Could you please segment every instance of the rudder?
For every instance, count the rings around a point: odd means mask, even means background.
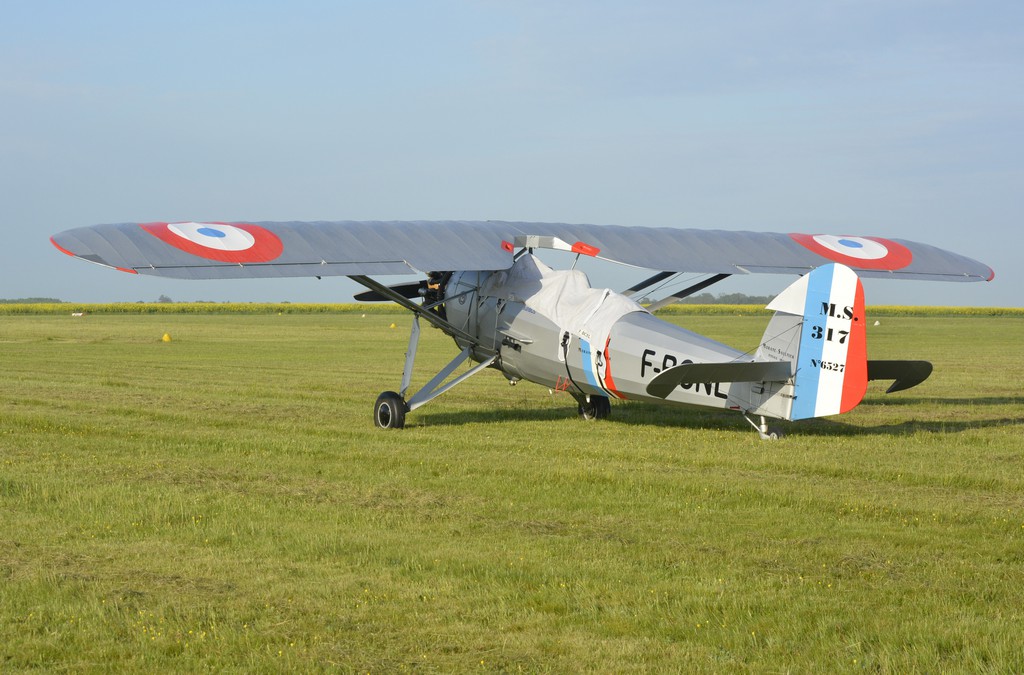
[[[795,371],[792,408],[788,418],[794,420],[838,414],[851,410],[861,401],[866,391],[868,382],[864,298],[863,285],[853,270],[841,264],[833,263],[815,269],[787,288],[767,306],[777,312],[772,323],[796,319],[800,322]],[[765,339],[762,350],[772,343]]]

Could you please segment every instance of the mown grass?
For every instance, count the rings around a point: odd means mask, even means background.
[[[1024,670],[1024,474],[1024,320],[1019,318],[885,317],[868,331],[872,358],[931,358],[937,371],[923,386],[888,397],[877,383],[862,406],[842,417],[790,425],[784,440],[766,444],[737,415],[630,403],[614,404],[612,419],[592,424],[578,420],[570,398],[527,383],[511,388],[496,372],[483,373],[412,415],[401,433],[373,428],[370,407],[378,392],[398,387],[410,319],[398,314],[165,315],[5,316],[0,323],[0,670],[265,671],[744,671],[1019,672]],[[692,316],[671,319],[744,349],[755,346],[764,317]],[[455,352],[437,331],[425,331],[416,382],[422,383]]]

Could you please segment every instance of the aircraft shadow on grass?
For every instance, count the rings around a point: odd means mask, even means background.
[[[947,415],[936,412],[928,416],[896,423],[867,426],[850,424],[834,419],[813,419],[779,426],[783,433],[792,436],[832,436],[909,435],[919,432],[944,433],[958,433],[973,429],[1024,426],[1024,415],[965,420],[952,419]],[[579,420],[579,424],[647,426],[653,425],[680,429],[699,430],[745,431],[750,428],[743,419],[733,414],[710,412],[648,403],[634,404],[614,405],[612,414],[608,419],[597,421]],[[545,408],[541,409],[513,408],[448,412],[433,411],[420,416],[423,426],[482,424],[513,422],[574,422],[577,417],[576,411],[568,404],[563,408]],[[933,410],[938,407],[971,405],[980,406],[1024,406],[1024,397],[992,397],[947,399],[922,397],[913,399],[865,400],[861,405],[876,406],[905,406],[914,404],[928,406]]]
[[[866,397],[859,405],[868,407],[927,406],[932,407],[943,406],[1019,406],[1024,407],[1024,397],[1018,396],[967,397],[954,398],[932,397],[895,397]]]

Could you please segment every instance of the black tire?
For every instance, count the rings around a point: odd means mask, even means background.
[[[773,441],[781,439],[785,435],[781,428],[775,427],[768,427],[767,432],[767,439]]]
[[[578,404],[578,412],[581,418],[588,420],[599,419],[605,419],[609,417],[611,412],[611,407],[609,397],[592,395],[587,402]]]
[[[382,393],[377,399],[374,408],[374,423],[378,428],[387,429],[400,429],[404,427],[405,417],[408,408],[403,398],[395,392],[388,391]]]

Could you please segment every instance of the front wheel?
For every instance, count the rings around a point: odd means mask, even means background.
[[[611,412],[611,407],[609,398],[604,396],[590,395],[585,401],[580,403],[578,407],[578,412],[581,418],[588,420],[599,419],[605,419],[609,417]]]
[[[395,392],[388,391],[381,394],[377,399],[374,408],[374,420],[376,427],[384,429],[399,429],[404,427],[405,417],[408,408],[403,398]]]

